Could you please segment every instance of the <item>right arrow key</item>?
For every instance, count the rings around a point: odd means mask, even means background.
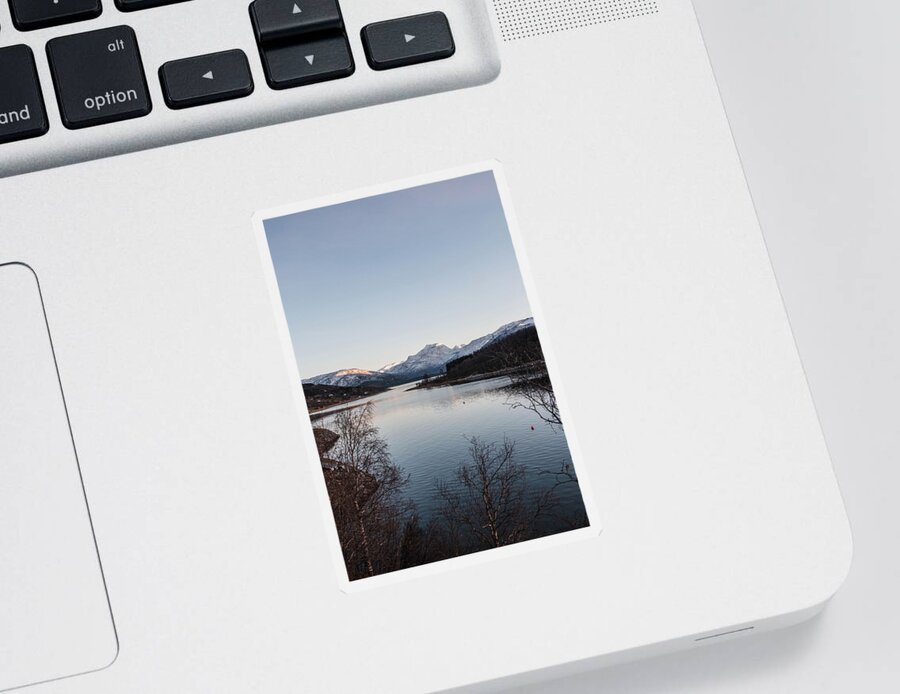
[[[361,35],[368,63],[373,70],[384,70],[436,60],[448,58],[454,54],[455,46],[447,17],[441,11],[423,14],[374,23],[363,28]]]

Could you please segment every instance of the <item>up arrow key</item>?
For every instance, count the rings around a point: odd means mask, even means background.
[[[404,34],[405,42],[408,43],[416,38],[414,35],[406,34]]]
[[[303,43],[305,39],[315,34],[323,34],[331,32],[343,32],[345,28],[339,5],[339,0],[252,0],[248,0],[253,27],[257,42],[263,50],[271,48],[270,43]],[[174,0],[152,0],[156,4],[169,3]],[[5,0],[0,0],[0,5],[5,4]],[[83,3],[89,0],[78,0]]]

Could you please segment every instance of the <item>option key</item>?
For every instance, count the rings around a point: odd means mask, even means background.
[[[63,123],[69,129],[83,128],[148,115],[152,107],[135,34],[129,26],[118,26],[79,34],[52,39],[47,45],[47,52]]]

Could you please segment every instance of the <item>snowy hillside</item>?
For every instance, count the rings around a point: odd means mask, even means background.
[[[379,380],[380,373],[362,369],[352,368],[320,375],[303,381],[303,383],[322,385],[348,387],[358,386],[364,383],[368,383]]]
[[[447,362],[472,354],[496,341],[522,330],[534,326],[534,319],[529,317],[506,324],[489,334],[475,339],[466,344],[453,347],[435,343],[429,344],[400,362],[387,365],[376,371],[354,368],[346,369],[316,376],[303,381],[304,383],[348,387],[371,383],[394,385],[444,373]]]

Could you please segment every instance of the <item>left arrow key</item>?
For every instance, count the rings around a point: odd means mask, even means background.
[[[236,49],[227,51],[166,62],[159,70],[160,81],[166,104],[173,109],[186,108],[249,96],[255,89],[247,58],[243,51]]]

